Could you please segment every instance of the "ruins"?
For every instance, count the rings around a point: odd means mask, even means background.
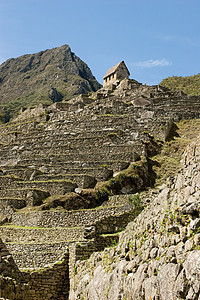
[[[106,73],[103,78],[103,85],[104,87],[109,86],[109,85],[114,83],[118,83],[122,80],[124,79],[128,79],[130,74],[130,73],[124,61],[122,61],[117,64],[109,69]]]
[[[20,300],[59,299],[85,299],[75,297],[72,292],[74,284],[74,278],[77,274],[77,261],[85,261],[92,254],[118,242],[120,232],[142,212],[129,201],[129,196],[138,192],[153,184],[153,174],[148,161],[149,157],[158,151],[159,146],[156,141],[163,142],[168,139],[172,131],[174,123],[182,119],[191,119],[200,118],[200,96],[187,96],[180,92],[173,92],[161,86],[151,86],[143,85],[132,79],[128,79],[129,72],[123,61],[105,73],[103,88],[96,92],[77,96],[66,102],[59,102],[49,106],[40,105],[33,109],[27,109],[9,123],[0,125],[0,234],[1,240],[0,247],[1,269],[0,284],[0,299]],[[109,84],[120,79],[119,84],[114,87]],[[130,176],[127,170],[134,170],[134,175]],[[99,183],[104,184],[102,189]]]

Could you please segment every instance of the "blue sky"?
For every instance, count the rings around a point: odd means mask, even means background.
[[[72,51],[88,64],[97,80],[102,83],[102,78],[108,69],[120,61],[124,59],[132,77],[142,83],[157,84],[163,79],[169,76],[187,76],[200,73],[199,59],[200,47],[200,0],[103,0],[99,1],[91,0],[7,0],[0,0],[0,63],[10,58],[19,56],[67,44],[71,47]]]

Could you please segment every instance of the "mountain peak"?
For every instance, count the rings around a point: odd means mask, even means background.
[[[61,95],[59,101],[62,99],[68,100],[73,96],[79,94],[98,90],[101,86],[96,80],[87,64],[85,63],[71,51],[69,45],[63,45],[63,46],[38,52],[34,54],[28,54],[15,58],[9,59],[0,66],[0,102],[1,106],[4,106],[4,115],[7,111],[7,119],[13,116],[22,107],[30,107],[40,103],[51,104],[52,100],[49,94],[52,87]]]

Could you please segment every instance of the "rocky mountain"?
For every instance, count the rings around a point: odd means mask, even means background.
[[[21,108],[32,107],[37,104],[41,103],[49,105],[51,103],[60,101],[63,99],[68,100],[73,96],[79,94],[84,94],[89,92],[98,90],[101,86],[96,80],[88,66],[78,57],[73,53],[68,45],[63,45],[65,46],[44,51],[34,54],[26,55],[16,58],[7,60],[0,67],[0,106],[3,117],[3,121],[7,121],[17,113]]]
[[[185,93],[191,95],[200,95],[200,74],[198,74],[196,75],[184,77],[178,76],[169,77],[163,80],[160,84],[161,85],[170,89],[173,91],[176,91],[181,90]]]

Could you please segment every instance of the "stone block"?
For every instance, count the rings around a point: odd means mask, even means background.
[[[34,206],[41,205],[44,199],[45,199],[50,196],[50,193],[48,191],[44,191],[35,189],[28,191],[26,195],[26,204],[29,206]]]
[[[192,238],[191,238],[185,242],[185,251],[190,251],[193,247],[194,243],[194,239]]]
[[[195,246],[200,246],[200,233],[196,234],[194,236],[194,242]]]

